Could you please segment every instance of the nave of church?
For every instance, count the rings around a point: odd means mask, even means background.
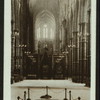
[[[90,77],[91,79],[90,73],[91,67],[90,63],[91,55],[91,32],[90,28],[91,20],[91,5],[90,0],[11,0],[12,9],[11,30],[11,44],[12,48],[11,49],[12,52],[11,57],[11,84],[25,80],[67,80],[71,79],[73,81],[71,82],[86,84],[84,85],[90,87]]]

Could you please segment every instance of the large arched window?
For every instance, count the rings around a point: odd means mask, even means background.
[[[37,39],[40,40],[40,26],[37,30]]]
[[[51,41],[53,37],[54,39],[54,34],[52,28],[50,30],[50,37]]]
[[[43,10],[43,11],[39,13],[36,17],[35,26],[35,36],[34,34],[35,38],[34,36],[35,40],[35,49],[37,50],[38,45],[38,41],[40,41],[43,45],[46,41],[46,43],[50,44],[52,40],[52,43],[54,43],[56,34],[55,30],[56,32],[56,24],[54,15],[49,11],[47,10]],[[56,44],[53,44],[54,45]]]
[[[48,29],[46,24],[44,24],[43,29],[43,37],[44,39],[48,39]]]

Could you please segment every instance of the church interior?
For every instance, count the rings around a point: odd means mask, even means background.
[[[91,67],[90,63],[91,55],[91,23],[91,4],[90,0],[11,0],[11,32],[11,84],[19,82],[25,80],[67,80],[71,78],[72,82],[79,83],[85,83],[86,87],[90,87],[90,81],[91,76],[90,73]]]

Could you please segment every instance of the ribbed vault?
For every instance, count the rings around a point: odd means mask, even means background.
[[[35,18],[37,14],[44,10],[47,10],[51,12],[51,14],[52,12],[55,17],[58,15],[59,11],[58,12],[59,8],[59,0],[29,0],[29,4],[30,12],[33,16]]]

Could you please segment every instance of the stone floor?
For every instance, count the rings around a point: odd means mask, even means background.
[[[59,100],[63,100],[65,97],[65,88],[67,88],[67,96],[68,100],[69,100],[69,91],[71,91],[72,97],[71,95],[71,100],[77,100],[78,97],[81,97],[81,100],[90,100],[90,88],[86,87],[85,88],[85,84],[77,83],[79,84],[75,83],[71,82],[73,81],[67,80],[26,80],[16,83],[12,84],[11,87],[11,100],[17,100],[17,97],[20,96],[23,100],[24,96],[24,92],[25,90],[28,94],[28,88],[30,88],[30,96],[31,100],[39,100],[41,96],[46,94],[46,88],[44,87],[48,86],[49,87],[48,90],[48,94],[53,97],[50,99],[55,100],[53,99]],[[28,95],[27,93],[26,96]],[[26,98],[28,98],[27,96]]]

